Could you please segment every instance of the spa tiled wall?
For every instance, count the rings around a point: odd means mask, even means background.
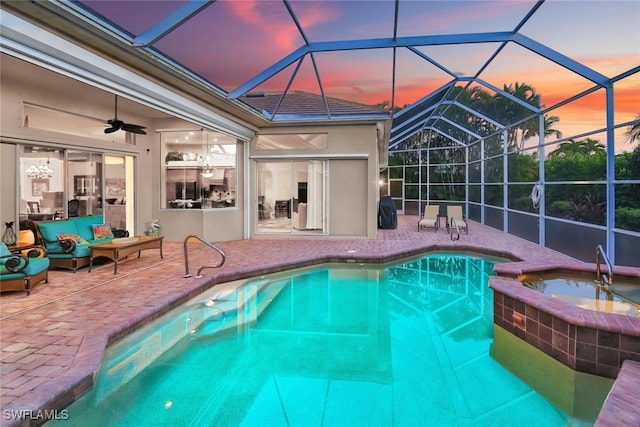
[[[583,309],[545,295],[522,286],[518,281],[493,277],[489,285],[494,290],[494,323],[524,340],[575,370],[615,379],[625,359],[640,361],[640,317],[612,314]]]

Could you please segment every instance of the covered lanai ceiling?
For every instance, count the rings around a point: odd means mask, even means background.
[[[456,108],[468,108],[450,97],[453,87],[478,88],[510,97],[502,91],[504,86],[520,82],[534,87],[542,97],[542,104],[547,108],[561,104],[575,96],[609,86],[628,76],[616,91],[623,120],[632,121],[636,115],[638,95],[640,62],[640,1],[538,1],[528,0],[470,1],[391,0],[371,1],[245,0],[103,1],[47,1],[47,9],[79,19],[117,41],[125,57],[128,51],[146,54],[161,66],[179,72],[213,96],[238,104],[271,121],[309,120],[311,116],[302,111],[299,115],[279,113],[287,98],[303,92],[318,95],[324,114],[313,113],[313,119],[345,119],[344,111],[333,111],[335,98],[380,108],[381,114],[395,116],[391,139],[392,146],[411,136],[426,124],[436,127],[436,120],[447,120],[432,113],[444,102]],[[261,94],[283,94],[280,101],[271,103],[271,110],[258,110],[250,100]],[[499,129],[506,124],[493,121],[488,112],[472,111]],[[581,118],[587,120],[589,106],[582,104]],[[361,114],[371,117],[371,109],[361,113],[356,108],[351,119]],[[603,102],[595,102],[600,114],[606,108]],[[531,115],[541,112],[532,107]]]

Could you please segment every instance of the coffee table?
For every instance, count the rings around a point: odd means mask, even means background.
[[[117,274],[118,261],[125,258],[133,253],[138,252],[138,259],[140,256],[140,251],[148,249],[159,249],[161,258],[163,258],[162,249],[163,236],[137,236],[135,237],[117,238],[107,243],[103,243],[90,246],[90,254],[89,273],[91,270],[94,258],[105,257],[114,261],[114,274]]]

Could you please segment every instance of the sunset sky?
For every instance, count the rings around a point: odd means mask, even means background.
[[[282,1],[272,0],[218,0],[178,28],[156,42],[153,46],[229,93],[304,44],[304,40]],[[520,33],[608,77],[614,77],[640,65],[640,1],[547,0],[521,29]],[[463,1],[400,0],[397,37],[512,31],[535,4],[533,0]],[[306,1],[294,0],[290,3],[309,42],[388,38],[394,35],[393,21],[395,0]],[[365,50],[315,53],[315,61],[325,93],[330,96],[368,104],[377,104],[392,99],[393,49],[369,49]],[[500,89],[505,83],[526,82],[542,94],[542,102],[548,107],[592,87],[593,83],[554,63],[514,43],[509,43],[478,77]],[[406,48],[396,50],[395,105],[402,106],[415,102],[452,79],[450,75]],[[89,1],[82,2],[135,35],[139,35],[159,20],[182,5],[182,1]],[[473,77],[499,46],[496,42],[420,47],[416,49],[456,75]],[[560,116],[561,120],[557,126],[566,136],[605,126],[604,90],[600,90],[579,102],[568,105],[551,114]],[[615,123],[631,121],[640,113],[640,72],[615,85]],[[308,55],[303,61],[290,89],[321,93],[311,59]],[[285,89],[297,62],[252,90],[281,92]]]

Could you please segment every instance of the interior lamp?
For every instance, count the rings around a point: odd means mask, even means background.
[[[201,172],[201,176],[204,178],[212,178],[214,174],[210,167],[210,163],[211,157],[209,153],[210,153],[209,144],[207,144],[205,152],[205,163],[204,165],[205,169]]]
[[[26,169],[25,174],[30,178],[35,178],[39,179],[46,178],[50,178],[54,175],[54,170],[47,164],[42,164],[37,166],[33,165]]]

